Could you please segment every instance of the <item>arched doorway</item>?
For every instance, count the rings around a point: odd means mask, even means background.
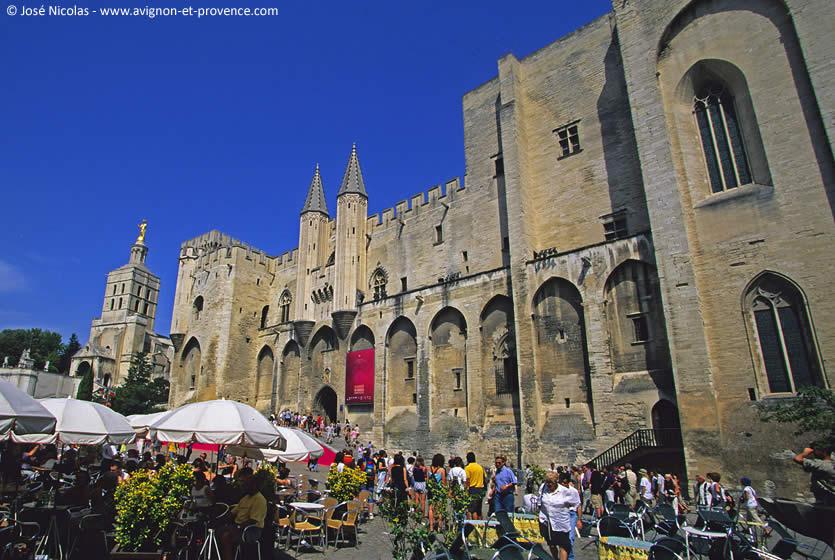
[[[671,429],[679,430],[680,426],[678,414],[676,407],[670,400],[662,399],[657,402],[653,407],[651,412],[652,418],[652,426],[654,430]]]
[[[333,388],[324,385],[318,392],[315,397],[313,405],[314,413],[318,413],[327,417],[330,422],[336,422],[337,418],[337,396]]]

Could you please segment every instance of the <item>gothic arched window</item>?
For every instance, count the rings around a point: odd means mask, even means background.
[[[268,325],[269,310],[269,306],[267,305],[262,308],[260,320],[260,328],[263,329]]]
[[[292,297],[289,291],[285,290],[281,295],[279,301],[280,323],[287,323],[290,319],[290,306],[292,302]]]
[[[388,278],[388,275],[382,267],[377,267],[372,275],[371,282],[371,286],[374,296],[374,300],[378,300],[387,297],[386,287]]]
[[[746,184],[751,183],[752,179],[733,96],[723,84],[717,81],[707,81],[697,90],[694,101],[694,110],[712,191],[717,193]]]
[[[793,284],[775,275],[765,274],[750,288],[746,302],[752,317],[756,341],[757,361],[764,372],[769,393],[792,393],[805,386],[823,386],[822,378],[811,325],[801,293]]]

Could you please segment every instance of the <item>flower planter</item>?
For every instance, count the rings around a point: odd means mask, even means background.
[[[110,555],[112,560],[161,560],[165,557],[163,551],[159,550],[154,552],[134,552],[121,550],[117,544],[112,550]]]

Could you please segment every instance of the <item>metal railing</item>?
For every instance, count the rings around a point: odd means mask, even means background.
[[[599,468],[615,465],[634,452],[644,448],[660,448],[681,447],[682,443],[681,431],[677,429],[639,429],[597,456],[589,462],[594,464]]]

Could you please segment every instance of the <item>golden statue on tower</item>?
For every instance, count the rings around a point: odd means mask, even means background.
[[[147,225],[147,220],[143,219],[141,223],[138,225],[139,229],[139,234],[136,240],[136,244],[144,244],[145,237]]]

